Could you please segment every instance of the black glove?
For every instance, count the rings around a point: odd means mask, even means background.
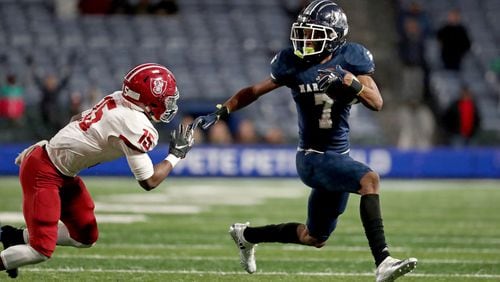
[[[185,158],[186,155],[191,148],[194,143],[194,127],[190,126],[186,126],[179,124],[178,130],[173,130],[170,135],[171,139],[170,138],[169,153],[179,158]]]
[[[229,114],[229,112],[226,106],[222,106],[221,104],[217,105],[218,110],[210,114],[204,116],[200,116],[195,119],[192,124],[192,128],[200,127],[205,130],[207,129],[214,124],[220,119],[226,119]]]
[[[347,71],[343,69],[340,65],[336,65],[335,69],[319,69],[318,72],[319,74],[316,79],[318,84],[319,89],[329,94],[330,87],[335,85],[339,85],[343,84],[344,78],[348,73]],[[353,95],[357,95],[363,90],[363,86],[354,75],[351,85],[346,86],[349,91],[349,94]]]
[[[345,72],[338,64],[336,68],[337,69],[319,69],[318,71],[319,75],[316,78],[317,83],[320,90],[327,92],[328,89],[333,85],[338,85],[342,84],[343,78],[345,74]],[[338,71],[341,70],[340,72]]]

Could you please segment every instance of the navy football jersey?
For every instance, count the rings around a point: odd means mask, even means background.
[[[276,83],[289,87],[297,108],[299,132],[299,148],[321,151],[332,150],[341,153],[349,150],[349,126],[348,121],[351,105],[344,103],[337,102],[327,94],[319,90],[316,80],[319,69],[333,68],[337,65],[341,65],[343,69],[349,71],[355,75],[372,74],[375,67],[371,53],[363,46],[356,43],[348,42],[336,51],[332,59],[323,64],[307,64],[295,55],[293,48],[287,48],[279,52],[273,59],[271,63],[271,77]]]

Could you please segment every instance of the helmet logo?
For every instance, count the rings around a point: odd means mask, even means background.
[[[167,83],[162,78],[159,78],[151,80],[151,92],[156,96],[161,96],[165,91],[167,87]]]

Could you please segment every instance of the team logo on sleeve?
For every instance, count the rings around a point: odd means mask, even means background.
[[[161,96],[166,91],[167,85],[166,81],[160,78],[152,80],[151,81],[151,92],[156,96]]]

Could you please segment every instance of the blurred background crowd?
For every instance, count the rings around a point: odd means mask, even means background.
[[[174,122],[159,126],[166,131],[180,122],[187,122],[196,116],[208,113],[239,89],[269,76],[269,63],[277,51],[289,44],[290,26],[298,13],[308,2],[303,0],[0,0],[0,143],[29,142],[49,137],[66,124],[71,116],[88,108],[105,95],[120,89],[124,74],[134,65],[146,62],[155,62],[166,65],[175,73],[181,95],[179,112]],[[345,10],[350,26],[348,40],[361,43],[373,52],[376,68],[375,77],[385,101],[383,112],[373,113],[361,106],[354,106],[351,115],[351,143],[355,146],[389,146],[404,149],[423,149],[438,146],[490,146],[500,144],[500,0],[381,0],[338,0],[338,4]],[[295,107],[288,90],[284,87],[259,100],[254,105],[233,114],[227,122],[220,122],[208,132],[198,132],[198,143],[213,144],[295,144],[297,134]],[[166,142],[169,134],[162,134],[160,141]]]

